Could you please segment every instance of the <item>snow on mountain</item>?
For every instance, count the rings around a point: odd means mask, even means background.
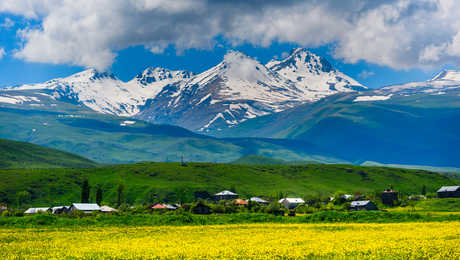
[[[297,48],[292,51],[290,55],[281,61],[273,60],[266,64],[268,68],[293,82],[304,94],[302,98],[307,101],[316,101],[327,96],[341,92],[350,92],[366,90],[368,89],[355,80],[339,71],[333,68],[331,64],[324,58],[316,55],[303,48]]]
[[[400,85],[394,85],[381,88],[374,92],[381,93],[391,93],[395,96],[400,95],[406,95],[404,96],[419,94],[424,93],[443,94],[447,91],[456,89],[460,89],[460,71],[449,70],[445,70],[436,75],[433,79],[423,82],[413,82]]]
[[[132,116],[138,113],[147,100],[155,97],[161,90],[164,86],[184,79],[191,76],[190,74],[182,71],[171,71],[164,69],[157,68],[146,70],[131,81],[125,83],[117,78],[111,72],[99,72],[93,69],[89,69],[65,78],[54,79],[41,84],[33,84],[7,88],[6,90],[14,91],[27,90],[46,90],[56,99],[65,99],[80,103],[97,112],[117,115],[122,116]]]
[[[240,52],[232,51],[225,55],[223,61],[214,67],[194,77],[189,81],[182,82],[164,89],[138,117],[149,121],[173,124],[177,124],[195,130],[206,131],[212,128],[216,129],[240,123],[250,118],[281,111],[294,106],[302,101],[303,92],[285,78],[270,70],[256,60],[251,58]],[[189,120],[192,113],[193,120]]]
[[[290,56],[281,61],[271,61],[266,66],[240,52],[231,51],[226,54],[222,62],[204,72],[197,75],[184,71],[173,71],[161,68],[148,68],[129,81],[124,82],[107,72],[102,73],[91,69],[63,78],[54,79],[41,84],[24,85],[0,91],[0,103],[18,104],[23,101],[12,99],[8,91],[14,91],[14,95],[21,96],[20,91],[32,92],[33,96],[46,95],[50,98],[81,104],[97,112],[137,118],[155,123],[175,124],[189,129],[207,132],[235,125],[252,118],[282,111],[306,102],[313,102],[327,96],[341,92],[348,92],[366,89],[361,84],[333,68],[326,60],[303,49],[295,49]]]
[[[361,96],[357,96],[354,100],[355,102],[364,101],[379,101],[392,99],[398,97],[404,96],[404,97],[423,94],[436,95],[446,95],[449,91],[460,90],[460,71],[450,70],[444,70],[431,79],[423,82],[414,82],[398,85],[393,85],[384,87],[363,93]]]

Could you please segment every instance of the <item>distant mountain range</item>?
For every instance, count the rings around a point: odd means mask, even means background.
[[[45,83],[10,87],[0,93],[0,102],[9,103],[33,103],[37,105],[43,105],[40,97],[44,97],[81,104],[94,111],[114,115],[132,117],[158,124],[169,124],[184,127],[193,131],[210,132],[232,127],[249,119],[286,110],[307,102],[313,102],[330,95],[345,92],[353,92],[367,89],[358,82],[333,68],[327,60],[301,48],[293,50],[289,56],[280,61],[273,60],[264,65],[240,52],[232,51],[226,54],[222,62],[210,69],[197,75],[184,71],[173,71],[162,68],[149,68],[139,74],[133,79],[124,83],[111,73],[101,73],[92,69],[81,72],[66,78],[51,80]]]
[[[460,167],[460,72],[452,70],[443,71],[431,80],[384,87],[377,89],[369,89],[332,67],[327,60],[304,49],[295,49],[283,60],[273,60],[264,65],[240,52],[230,51],[219,64],[200,74],[157,68],[147,69],[128,82],[120,81],[114,74],[90,69],[65,78],[51,80],[45,83],[10,87],[0,91],[0,137],[26,141],[77,153],[99,162],[129,162],[147,160],[178,160],[183,153],[192,161],[232,161],[249,154],[261,155],[288,161],[351,162],[358,164],[368,161],[388,164]]]

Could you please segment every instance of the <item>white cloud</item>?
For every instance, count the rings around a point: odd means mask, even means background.
[[[0,59],[2,59],[6,54],[6,52],[4,48],[0,47]]]
[[[1,27],[5,28],[9,28],[14,26],[15,25],[14,21],[13,21],[9,18],[5,18],[3,23],[0,24],[0,29]]]
[[[189,48],[210,49],[216,46],[216,36],[222,36],[235,46],[247,42],[260,46],[269,46],[273,41],[295,43],[309,48],[332,43],[335,57],[353,63],[361,60],[398,69],[439,66],[446,64],[460,65],[460,1],[454,0],[352,0],[346,1],[324,0],[281,0],[236,0],[232,1],[218,0],[86,0],[75,1],[67,0],[1,0],[0,11],[22,16],[40,21],[40,27],[23,28],[19,33],[23,40],[23,47],[16,52],[15,57],[34,62],[61,63],[106,69],[114,62],[117,50],[140,45],[155,53],[161,53],[167,46],[174,45],[179,52]]]
[[[366,79],[375,75],[375,73],[371,71],[363,70],[362,72],[358,74],[358,78],[359,77],[363,79]]]

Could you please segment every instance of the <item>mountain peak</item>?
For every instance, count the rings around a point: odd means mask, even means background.
[[[72,75],[68,78],[75,78],[95,80],[99,80],[108,78],[116,80],[117,79],[115,75],[111,72],[100,72],[97,70],[93,68],[91,68]]]
[[[224,57],[223,61],[228,63],[232,63],[237,62],[240,60],[251,59],[252,61],[252,58],[251,58],[245,54],[239,51],[233,50],[229,50]]]
[[[442,80],[446,81],[460,81],[460,71],[452,70],[443,70],[434,77],[431,81],[438,81]]]
[[[193,73],[181,70],[175,71],[160,67],[150,67],[141,72],[137,75],[135,79],[139,82],[144,85],[151,84],[151,83],[165,80],[170,80],[170,81],[187,79],[191,78],[192,75],[193,77]]]

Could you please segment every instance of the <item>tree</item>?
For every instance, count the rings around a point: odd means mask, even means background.
[[[96,190],[96,202],[99,206],[101,204],[103,197],[103,193],[101,185],[97,185]]]
[[[423,184],[421,194],[424,195],[426,195],[426,186],[424,185]]]
[[[29,192],[27,191],[21,191],[23,192],[18,192],[17,195],[17,204],[18,208],[24,204],[22,203],[25,203],[29,201],[31,197]]]
[[[123,200],[124,186],[121,182],[118,186],[117,191],[117,206],[119,207],[122,203]]]
[[[81,203],[87,203],[89,202],[90,192],[90,187],[88,179],[85,179],[82,184],[81,189]]]
[[[236,188],[233,184],[230,189],[231,192],[236,193]]]

